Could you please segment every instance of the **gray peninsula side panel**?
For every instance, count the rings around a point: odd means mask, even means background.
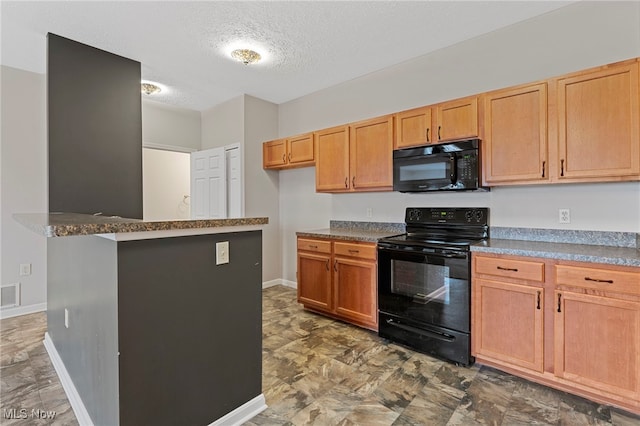
[[[149,424],[182,425],[202,425],[209,424],[261,394],[262,274],[261,231],[118,242],[118,285],[120,369],[120,426]],[[229,264],[216,265],[216,242],[229,241]]]
[[[118,381],[117,300],[117,242],[94,236],[75,236],[71,237],[47,239],[48,261],[47,311],[48,333],[74,384],[94,425],[116,425],[118,421]],[[65,309],[68,309],[69,327],[65,327]]]
[[[138,62],[50,33],[48,37],[48,63],[47,67],[48,93],[49,212],[100,213],[108,216],[115,215],[128,218],[142,219],[142,127],[140,81],[141,77],[141,66]]]

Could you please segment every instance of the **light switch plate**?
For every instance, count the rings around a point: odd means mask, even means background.
[[[216,243],[216,265],[225,264],[229,263],[229,241],[220,242]]]

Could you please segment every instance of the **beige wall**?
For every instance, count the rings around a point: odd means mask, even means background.
[[[209,109],[201,112],[201,134],[202,138],[201,145],[201,149],[206,149],[220,147],[235,143],[243,143],[245,135],[244,121],[245,99],[244,95],[235,98]]]
[[[576,70],[640,56],[640,2],[579,2],[538,17],[435,52],[430,54],[309,95],[280,105],[279,112],[279,133],[281,137],[345,123],[498,88],[545,78]],[[314,168],[280,172],[279,186],[283,253],[283,278],[295,281],[295,231],[328,226],[329,219],[402,222],[405,206],[486,206],[491,208],[491,222],[493,226],[587,229],[640,232],[640,183],[585,184],[496,188],[487,193],[404,194],[395,193],[343,194],[328,195],[314,194]],[[571,225],[558,225],[558,208],[571,208]],[[373,218],[366,218],[366,208],[373,209]]]
[[[245,217],[269,217],[269,224],[263,228],[263,282],[282,278],[282,265],[280,244],[279,221],[278,176],[277,172],[267,172],[262,169],[262,142],[277,137],[278,113],[277,105],[248,95],[244,95],[202,112],[202,149],[214,148],[240,142],[243,153],[243,159],[245,202]]]
[[[147,146],[173,148],[177,150],[192,151],[199,150],[201,146],[201,115],[199,111],[185,109],[174,107],[145,99],[142,103],[142,126],[143,146]]]
[[[1,247],[1,285],[20,282],[22,308],[14,309],[13,313],[26,313],[30,311],[43,309],[46,302],[46,239],[18,224],[11,216],[16,213],[41,213],[48,210],[47,199],[47,172],[45,76],[8,67],[0,66],[1,106],[1,203],[0,233]],[[19,276],[19,267],[21,263],[31,263],[33,273],[29,276]],[[1,316],[12,315],[11,311],[3,311]]]
[[[282,259],[281,255],[278,186],[278,176],[276,172],[262,170],[262,143],[266,140],[277,138],[277,121],[278,109],[277,105],[245,94],[244,99],[245,108],[244,119],[245,138],[244,143],[245,211],[245,217],[256,217],[265,216],[269,218],[269,224],[263,228],[263,282],[274,280],[282,277]]]
[[[190,153],[178,152],[157,149],[143,148],[143,219],[150,221],[185,219],[190,219],[190,162]]]

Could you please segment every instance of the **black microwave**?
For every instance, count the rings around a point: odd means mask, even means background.
[[[479,162],[479,139],[470,139],[397,150],[393,151],[393,191],[406,192],[473,190],[480,189]]]

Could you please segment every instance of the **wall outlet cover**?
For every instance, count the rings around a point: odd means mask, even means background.
[[[225,264],[229,263],[229,241],[220,242],[216,243],[216,265]]]

